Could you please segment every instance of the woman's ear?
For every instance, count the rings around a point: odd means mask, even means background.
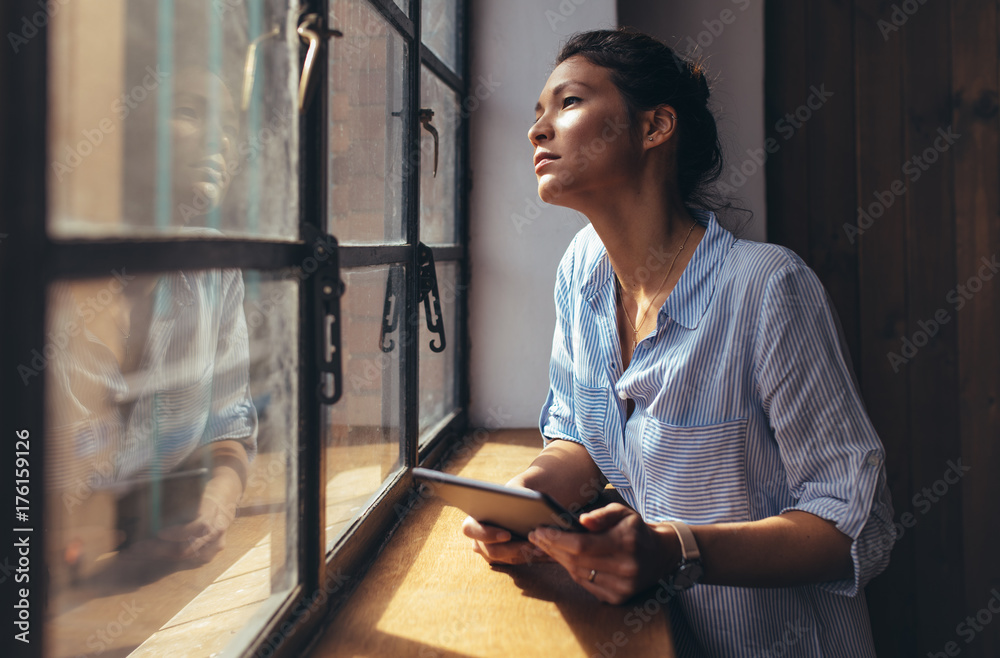
[[[644,135],[644,139],[647,146],[657,146],[669,140],[675,132],[677,123],[676,116],[676,112],[673,107],[666,105],[662,105],[648,112],[646,131]]]

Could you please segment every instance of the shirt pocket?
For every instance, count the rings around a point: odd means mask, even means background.
[[[609,388],[584,386],[579,384],[574,384],[573,393],[573,418],[577,435],[607,479],[615,488],[626,488],[631,485],[624,473],[620,452],[621,430],[616,430],[615,425],[616,412],[612,407],[612,392]]]
[[[644,472],[644,516],[648,521],[678,520],[693,524],[741,521],[748,519],[746,472],[746,433],[748,420],[744,418],[711,425],[685,427],[664,423],[651,417],[646,419],[642,435],[642,445]]]

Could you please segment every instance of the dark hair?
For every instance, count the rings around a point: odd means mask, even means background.
[[[677,174],[679,193],[684,204],[716,210],[720,205],[707,188],[721,175],[723,164],[722,151],[714,116],[708,106],[710,92],[704,69],[701,65],[678,56],[670,47],[653,37],[629,28],[619,28],[614,30],[598,30],[576,34],[564,45],[557,58],[557,65],[574,56],[581,56],[593,64],[609,70],[611,79],[621,94],[631,117],[663,105],[669,105],[676,110],[678,121]]]

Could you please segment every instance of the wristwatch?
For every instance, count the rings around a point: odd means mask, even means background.
[[[668,584],[676,591],[683,591],[692,587],[703,576],[703,567],[699,549],[693,533],[687,525],[681,522],[673,521],[668,524],[674,529],[680,541],[682,557],[680,564],[668,580]]]

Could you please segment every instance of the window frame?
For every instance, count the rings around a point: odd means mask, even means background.
[[[48,23],[14,57],[0,58],[0,86],[16,91],[0,102],[0,149],[15,156],[0,159],[0,282],[0,308],[18,319],[0,325],[4,399],[10,403],[3,429],[12,447],[16,430],[28,429],[33,440],[29,454],[32,478],[30,517],[39,544],[44,536],[45,414],[45,370],[29,388],[20,384],[17,365],[45,340],[47,287],[56,280],[105,274],[116,267],[140,274],[167,270],[235,268],[275,272],[297,272],[314,247],[305,236],[324,230],[327,207],[327,41],[321,45],[313,75],[316,88],[306,112],[300,115],[300,239],[289,242],[276,239],[133,237],[98,239],[53,239],[48,232]],[[298,406],[298,565],[297,582],[264,627],[242,630],[225,649],[226,656],[243,646],[245,656],[261,652],[276,633],[283,639],[269,655],[300,656],[330,615],[347,599],[414,500],[411,467],[435,463],[458,442],[468,429],[468,285],[470,269],[468,243],[469,138],[468,117],[460,106],[456,160],[455,244],[430,247],[436,263],[449,262],[457,264],[457,335],[448,337],[455,347],[455,395],[453,411],[437,425],[436,434],[421,447],[419,431],[419,327],[400,322],[406,348],[402,356],[403,467],[386,481],[363,513],[344,530],[330,554],[325,553],[325,466],[322,445],[322,404],[314,393],[321,376],[316,361],[314,286],[317,277],[299,275]],[[420,72],[423,64],[462,100],[469,97],[469,0],[457,0],[457,71],[449,68],[419,40],[422,0],[409,0],[409,16],[391,0],[359,0],[381,15],[407,44],[407,89],[410,114],[404,124],[404,149],[409,153],[420,153]],[[397,263],[406,266],[404,318],[423,318],[419,297],[418,265],[420,158],[407,158],[404,165],[405,244],[338,247],[340,269]],[[44,606],[48,588],[41,545],[35,548],[30,574],[31,644],[13,647],[14,655],[42,656],[45,648]],[[22,18],[38,13],[37,0],[8,0],[0,10],[2,33],[19,33]],[[318,609],[303,604],[337,573],[349,575],[346,586],[330,592]],[[329,0],[309,0],[307,12],[329,17]],[[6,587],[4,596],[13,607],[17,587]],[[0,482],[13,476],[6,468]],[[292,634],[280,631],[294,623]]]
[[[456,244],[430,247],[435,263],[454,262],[458,264],[458,290],[463,292],[456,301],[459,335],[447,337],[456,347],[455,389],[457,397],[453,411],[440,425],[435,436],[419,447],[418,353],[419,327],[406,322],[399,323],[405,334],[400,342],[405,346],[401,392],[405,420],[402,427],[404,468],[389,480],[369,503],[366,513],[355,519],[338,539],[319,576],[319,582],[327,582],[328,575],[362,573],[370,566],[389,533],[403,519],[399,511],[411,507],[414,482],[410,470],[414,466],[436,463],[465,433],[468,427],[468,374],[467,297],[469,270],[468,253],[468,119],[460,113],[456,162]],[[469,60],[466,46],[469,26],[467,0],[458,0],[456,18],[460,72],[452,71],[421,42],[414,48],[420,29],[422,0],[409,0],[409,17],[391,0],[365,0],[403,40],[407,48],[406,54],[408,106],[412,110],[403,127],[405,153],[419,154],[421,133],[417,115],[420,105],[420,71],[423,64],[462,99],[468,96]],[[418,272],[420,157],[405,157],[403,161],[405,244],[339,246],[341,269],[398,264],[405,266],[405,297],[401,317],[423,319],[420,307]],[[315,131],[305,137],[307,144],[326,144],[326,123],[310,116],[304,123]],[[331,596],[331,614],[348,599],[354,587],[349,586]],[[326,117],[327,94],[318,94],[309,110]],[[322,78],[326,77],[326,51],[319,56],[323,63]],[[326,181],[325,169],[316,179]],[[325,196],[321,208],[327,208]]]

